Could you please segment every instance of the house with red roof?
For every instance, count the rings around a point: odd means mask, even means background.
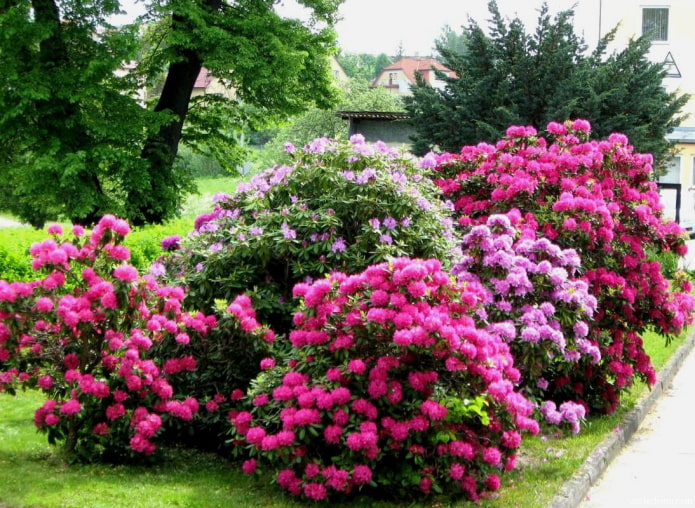
[[[214,94],[221,95],[228,98],[233,99],[235,96],[234,90],[223,83],[217,78],[212,75],[207,69],[203,67],[200,72],[195,82],[191,95],[193,97],[209,94]]]
[[[375,87],[380,86],[385,88],[395,95],[411,95],[410,87],[416,83],[416,74],[420,74],[427,84],[436,88],[440,88],[444,86],[445,82],[439,79],[435,74],[435,69],[444,73],[448,76],[454,77],[455,73],[451,70],[433,58],[408,57],[404,57],[383,69],[371,85]]]

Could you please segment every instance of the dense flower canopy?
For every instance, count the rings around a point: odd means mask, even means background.
[[[564,124],[548,124],[549,140],[539,136],[533,127],[513,126],[507,130],[507,136],[495,145],[485,143],[463,147],[458,154],[427,155],[426,159],[437,166],[433,177],[448,199],[453,200],[458,224],[464,228],[484,223],[491,214],[514,211],[520,228],[580,253],[583,279],[598,302],[587,339],[598,346],[603,360],[597,365],[586,365],[554,380],[554,390],[568,397],[580,396],[589,407],[611,411],[616,407],[620,392],[631,385],[635,375],[652,385],[656,374],[638,336],[649,326],[664,334],[678,334],[685,324],[692,322],[693,299],[688,282],[678,278],[672,287],[664,277],[658,262],[649,258],[649,252],[661,250],[685,253],[685,234],[678,224],[663,219],[663,208],[653,176],[651,155],[635,153],[624,134],[613,134],[603,141],[585,141],[591,127],[587,121],[577,120]]]

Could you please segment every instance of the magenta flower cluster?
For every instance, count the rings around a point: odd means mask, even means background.
[[[336,272],[326,279],[296,285],[293,294],[301,300],[289,338],[292,348],[288,365],[266,366],[265,377],[270,380],[248,394],[252,410],[232,412],[231,419],[237,438],[247,445],[250,456],[242,468],[250,475],[262,467],[275,469],[278,484],[294,495],[317,501],[375,487],[420,495],[438,492],[458,492],[475,500],[500,487],[500,473],[513,468],[522,432],[538,433],[538,423],[531,417],[535,406],[514,388],[521,375],[514,365],[507,342],[477,326],[473,317],[486,295],[479,283],[457,283],[436,260],[397,258],[388,263],[377,264],[354,276]]]
[[[587,321],[588,329],[583,348],[598,358],[593,346],[599,348],[600,362],[580,362],[579,368],[547,379],[558,400],[581,400],[587,408],[610,412],[618,405],[620,395],[637,377],[650,384],[655,383],[655,373],[638,334],[650,326],[667,335],[680,333],[684,325],[692,322],[695,305],[689,282],[680,276],[670,283],[665,278],[658,262],[648,258],[649,251],[669,250],[681,254],[685,252],[685,236],[678,224],[664,220],[650,155],[635,153],[624,134],[612,134],[606,140],[587,141],[591,126],[585,120],[548,124],[549,140],[543,138],[531,127],[513,126],[496,145],[484,144],[463,147],[459,154],[429,155],[437,163],[433,177],[447,199],[453,201],[459,225],[465,229],[485,223],[490,215],[516,211],[521,229],[556,243],[562,249],[575,249],[581,256],[582,278],[597,301],[593,320]],[[497,289],[504,290],[505,282],[497,282]],[[584,335],[585,325],[578,325]]]
[[[48,434],[49,440],[63,442],[70,453],[90,461],[102,455],[134,452],[149,455],[156,451],[155,439],[168,417],[190,421],[198,411],[197,399],[174,394],[172,379],[177,373],[195,370],[197,360],[191,355],[162,358],[156,353],[161,342],[173,342],[183,348],[191,341],[206,335],[216,323],[215,317],[182,311],[183,289],[160,286],[151,276],[140,277],[136,269],[127,263],[131,254],[121,242],[131,229],[124,220],[108,215],[102,218],[89,235],[79,225],[73,228],[71,241],[56,224],[48,229],[52,237],[31,247],[34,268],[46,274],[43,278],[27,283],[0,281],[0,390],[13,391],[17,384],[40,388],[49,398],[35,413],[35,423],[38,429]]]

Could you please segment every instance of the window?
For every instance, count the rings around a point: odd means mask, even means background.
[[[642,8],[642,34],[647,36],[652,41],[668,41],[668,26],[669,8]]]
[[[389,85],[393,85],[397,83],[397,73],[393,72],[392,72],[390,73],[389,74]]]
[[[659,183],[681,184],[681,156],[674,156],[669,163],[666,169],[666,173],[662,174],[658,179]]]

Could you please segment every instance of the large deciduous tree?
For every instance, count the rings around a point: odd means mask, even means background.
[[[283,17],[274,10],[276,0],[147,0],[144,20],[157,25],[143,54],[138,23],[116,29],[107,20],[121,9],[118,0],[0,0],[0,141],[5,149],[0,159],[0,206],[37,227],[56,216],[90,224],[107,211],[129,218],[134,223],[161,222],[175,215],[193,185],[190,176],[173,165],[180,142],[205,143],[211,152],[234,160],[236,134],[249,125],[255,127],[302,111],[311,105],[328,107],[334,99],[327,56],[333,51],[335,34],[332,28],[340,0],[300,0],[311,15],[307,22]],[[191,101],[195,80],[203,66],[235,91],[233,98],[206,97]],[[166,76],[160,94],[149,109],[139,103],[137,91],[159,72]],[[139,60],[134,69],[126,69],[124,63]]]
[[[574,33],[571,9],[550,17],[546,3],[540,8],[536,30],[529,34],[519,19],[503,19],[494,0],[488,4],[491,16],[488,34],[472,19],[464,29],[465,51],[457,51],[439,42],[438,49],[445,65],[455,71],[456,77],[442,77],[446,82],[445,89],[436,89],[419,80],[411,97],[406,98],[406,109],[411,115],[417,130],[414,149],[420,155],[434,148],[456,152],[461,146],[499,139],[509,125],[531,125],[541,129],[551,121],[563,121],[569,118],[585,118],[591,121],[594,136],[601,138],[613,132],[625,132],[638,151],[654,154],[656,162],[664,163],[673,148],[664,136],[682,121],[680,113],[689,96],[666,92],[662,84],[665,73],[662,64],[650,62],[647,57],[650,43],[646,38],[631,40],[623,50],[607,55],[607,46],[613,39],[615,30],[604,37],[590,54],[583,40]]]

